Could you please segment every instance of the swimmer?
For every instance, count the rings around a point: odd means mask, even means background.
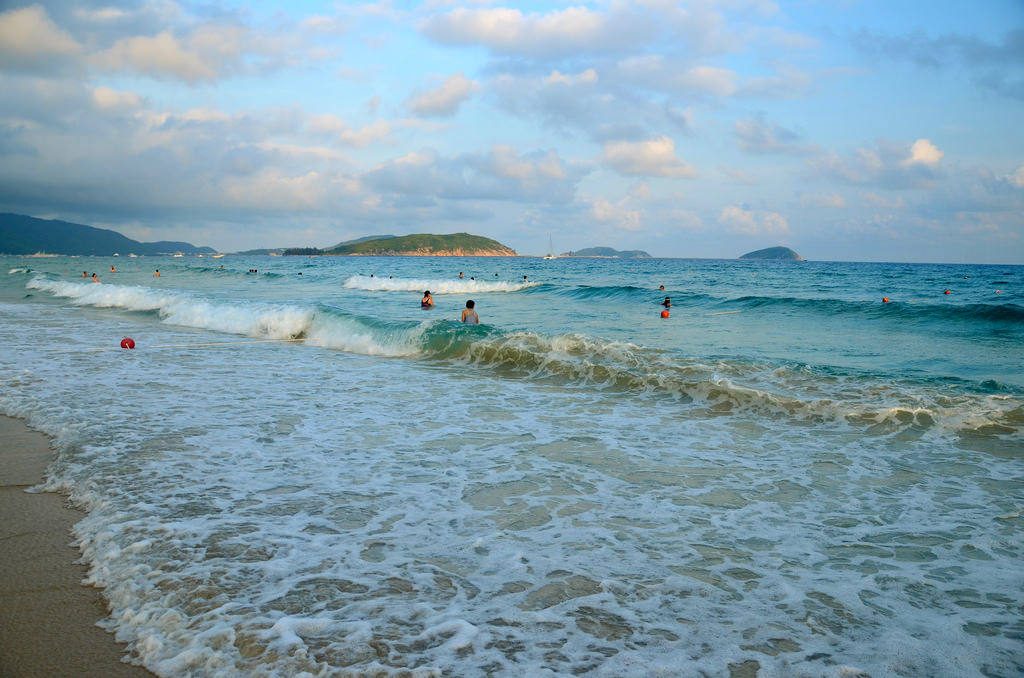
[[[471,281],[475,281],[475,277],[471,277],[470,279]]]
[[[435,305],[433,299],[429,290],[426,290],[423,295],[423,297],[421,300],[421,308],[431,308]]]
[[[498,278],[496,277],[499,277],[498,273],[496,273],[495,272],[494,277]]]
[[[87,278],[88,277],[88,273],[85,271],[83,271],[82,276],[83,278]]]
[[[100,281],[96,273],[92,273],[91,280],[94,283],[100,283]]]
[[[670,297],[666,296],[664,301],[660,304],[663,305],[666,309],[672,306],[671,305]]]
[[[659,288],[660,291],[664,291],[665,289],[664,285],[660,285]]]
[[[112,273],[115,273],[116,271],[115,267],[112,265],[110,269],[111,274]]]
[[[472,300],[468,300],[466,303],[466,308],[462,311],[461,322],[471,324],[479,324],[479,318],[477,313],[474,309],[476,303]]]
[[[459,277],[461,279],[465,278],[464,277],[463,271],[462,273],[460,270]]]
[[[154,277],[160,277],[160,273],[159,269],[156,269],[154,275]]]
[[[523,277],[523,281],[524,283],[527,282],[527,277],[525,274]]]

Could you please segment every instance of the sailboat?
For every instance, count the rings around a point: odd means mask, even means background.
[[[553,252],[553,246],[550,234],[549,237],[549,250],[548,254],[543,257],[543,259],[548,260],[552,260],[556,258]]]

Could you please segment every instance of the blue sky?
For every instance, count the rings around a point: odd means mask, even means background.
[[[0,2],[0,206],[4,210],[109,227],[141,240],[180,239],[229,251],[259,247],[321,246],[368,234],[469,232],[493,237],[525,254],[544,253],[550,235],[559,251],[602,245],[680,257],[732,257],[766,246],[786,244],[811,260],[1024,263],[1024,5],[1018,1],[900,2],[729,0],[502,4],[485,0],[359,3],[101,2],[59,0],[43,3]]]

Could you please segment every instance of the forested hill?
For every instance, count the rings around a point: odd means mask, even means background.
[[[792,249],[786,247],[778,246],[750,252],[738,258],[743,259],[774,260],[799,261],[805,260]]]
[[[216,251],[209,247],[198,247],[186,242],[165,241],[145,243],[128,238],[116,231],[57,220],[48,220],[10,213],[0,213],[0,254],[27,255],[38,253],[69,255],[90,255],[107,256],[115,254],[131,254],[148,255],[180,253],[211,253]]]
[[[378,238],[340,245],[320,252],[329,255],[400,256],[518,256],[514,250],[492,239],[466,233],[457,233],[444,235],[426,234],[416,234],[403,236]]]

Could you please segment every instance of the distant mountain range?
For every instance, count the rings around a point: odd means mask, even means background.
[[[619,251],[608,247],[591,247],[565,253],[559,256],[574,257],[596,257],[619,258],[651,258],[650,254],[644,251],[636,250]]]
[[[750,252],[739,257],[741,259],[772,260],[801,261],[805,260],[792,249],[786,247],[778,246]]]
[[[180,253],[193,254],[217,252],[213,248],[196,246],[186,242],[166,241],[144,243],[126,237],[115,231],[57,220],[46,220],[18,214],[0,213],[0,254],[25,255],[40,253],[64,255],[88,255],[107,256],[115,254],[155,255]]]
[[[336,255],[359,256],[518,256],[514,250],[492,239],[466,233],[457,233],[444,235],[426,234],[417,234],[402,236],[370,236],[345,242],[326,249],[311,248],[289,248],[283,253],[294,255]]]

